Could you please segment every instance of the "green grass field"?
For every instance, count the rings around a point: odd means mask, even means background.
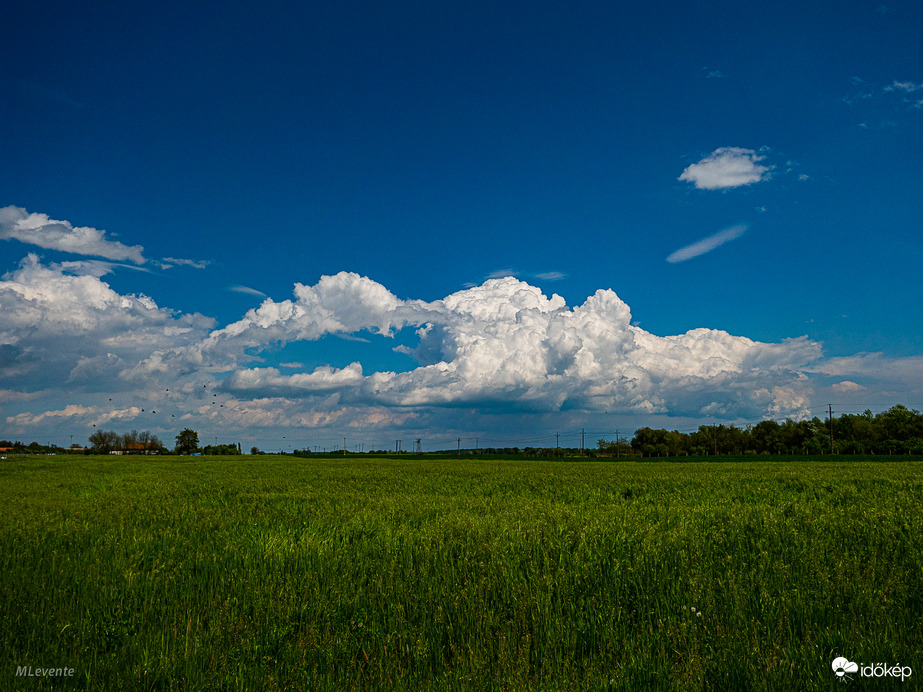
[[[211,458],[50,457],[0,462],[0,689],[175,690],[611,690],[760,690],[841,689],[830,663],[835,658],[913,667],[908,680],[853,679],[853,689],[915,689],[923,673],[923,463],[754,461],[713,463],[499,461],[412,459],[311,460],[264,456]],[[15,674],[22,667],[75,669],[73,678],[34,678]]]

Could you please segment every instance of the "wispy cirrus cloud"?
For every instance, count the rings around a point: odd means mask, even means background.
[[[208,267],[212,263],[211,260],[194,260],[168,257],[164,257],[160,262],[162,269],[168,269],[177,266],[185,266],[197,269],[203,269]]]
[[[545,281],[557,281],[565,279],[568,275],[564,273],[559,271],[550,271],[546,272],[542,272],[534,274],[534,278]]]
[[[678,180],[693,183],[696,188],[708,190],[729,189],[748,185],[765,180],[769,177],[772,167],[759,163],[766,158],[753,150],[736,147],[723,147],[684,169]]]
[[[916,109],[923,109],[923,83],[910,81],[899,81],[895,80],[883,90],[887,92],[903,94],[903,103],[912,105]]]
[[[741,224],[723,230],[717,233],[700,240],[692,244],[679,249],[669,255],[666,259],[667,262],[676,263],[685,261],[709,252],[724,244],[742,236],[747,231],[747,225]]]
[[[853,85],[863,90],[846,96],[842,99],[847,105],[854,106],[864,102],[871,104],[890,103],[893,110],[896,104],[899,108],[898,112],[908,107],[915,109],[923,108],[923,82],[908,80],[894,80],[889,84],[882,87],[874,86],[857,77],[853,77],[851,81]],[[893,126],[898,123],[891,120],[884,120],[882,126]],[[867,123],[861,123],[860,127],[867,128]]]
[[[890,92],[894,92],[913,93],[917,91],[923,90],[923,83],[919,83],[910,81],[900,81],[894,80],[891,84],[885,87],[883,91]]]

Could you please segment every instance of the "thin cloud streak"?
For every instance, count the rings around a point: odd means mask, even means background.
[[[723,230],[711,236],[707,237],[692,244],[684,247],[670,254],[666,259],[667,262],[674,263],[682,262],[707,253],[726,243],[738,238],[744,234],[747,229],[746,225],[741,224]]]
[[[228,286],[227,290],[248,295],[251,295],[263,298],[269,297],[265,293],[256,289],[247,286],[241,285],[232,285]]]
[[[164,269],[168,269],[177,266],[186,266],[197,269],[205,269],[213,262],[210,260],[193,260],[178,258],[166,257],[162,259],[161,267]]]

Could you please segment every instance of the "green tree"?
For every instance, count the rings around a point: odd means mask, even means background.
[[[179,454],[191,454],[197,452],[199,443],[197,431],[186,428],[179,433],[176,437],[176,443],[175,452]]]
[[[90,435],[88,439],[95,452],[102,454],[106,454],[121,447],[121,438],[119,434],[114,431],[103,431],[99,430]]]
[[[918,420],[923,420],[920,416],[918,411],[909,409],[899,404],[892,407],[887,411],[877,416],[877,423],[881,438],[888,440],[906,441],[914,437],[919,428]]]
[[[781,451],[780,430],[781,426],[775,420],[765,420],[758,423],[750,430],[752,447],[759,453],[776,453]]]

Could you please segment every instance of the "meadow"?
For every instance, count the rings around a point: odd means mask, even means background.
[[[838,690],[832,659],[912,667],[907,680],[854,678],[855,689],[915,689],[923,675],[923,462],[750,460],[735,462],[546,461],[407,458],[300,459],[267,455],[248,457],[44,457],[0,462],[0,690],[80,689],[95,690]],[[73,668],[73,677],[17,677],[21,668]]]

